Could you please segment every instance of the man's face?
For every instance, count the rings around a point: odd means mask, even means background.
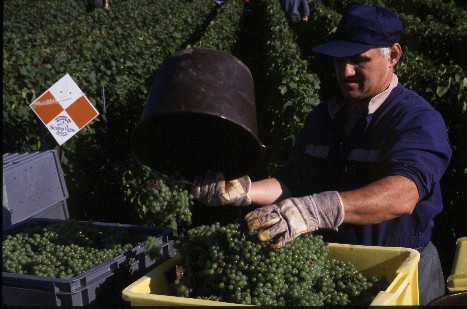
[[[389,56],[383,56],[379,50],[375,48],[364,53],[348,57],[335,57],[334,62],[337,80],[343,96],[351,102],[365,100],[369,100],[380,92],[384,91],[389,84],[392,77],[393,70]]]

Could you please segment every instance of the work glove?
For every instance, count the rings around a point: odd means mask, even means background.
[[[220,173],[208,172],[205,177],[201,178],[201,177],[196,178],[193,184],[191,192],[194,198],[206,205],[211,206],[231,205],[238,206],[247,206],[251,204],[251,200],[248,196],[248,193],[251,187],[251,181],[249,177],[245,176],[235,179],[229,181],[225,181],[224,176]]]
[[[250,230],[258,231],[258,238],[262,241],[268,241],[272,239],[271,248],[280,248],[302,234],[315,231],[320,228],[335,229],[342,224],[344,217],[344,209],[342,201],[337,191],[327,191],[318,194],[297,198],[289,198],[282,201],[277,205],[272,205],[261,207],[247,214],[245,217],[246,222]]]

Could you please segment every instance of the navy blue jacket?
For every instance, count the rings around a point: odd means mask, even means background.
[[[420,96],[398,84],[379,108],[372,114],[368,114],[359,121],[348,138],[344,140],[344,108],[335,115],[328,113],[328,102],[323,102],[308,115],[304,128],[297,138],[292,155],[279,177],[296,197],[329,190],[343,191],[355,189],[387,176],[400,175],[407,177],[416,184],[420,198],[412,214],[399,217],[379,224],[362,225],[342,224],[337,232],[331,231],[323,231],[326,241],[354,244],[417,248],[425,246],[431,238],[433,219],[442,209],[442,198],[440,188],[440,180],[447,168],[452,154],[448,139],[446,126],[440,114]]]

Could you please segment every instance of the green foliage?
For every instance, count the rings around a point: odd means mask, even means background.
[[[268,77],[271,89],[268,95],[267,104],[267,118],[269,122],[267,130],[271,130],[266,137],[266,144],[270,146],[268,156],[268,174],[274,174],[279,166],[283,163],[289,152],[296,136],[303,125],[306,115],[319,103],[318,92],[320,81],[316,74],[309,72],[307,61],[301,58],[301,54],[296,35],[290,27],[278,1],[270,1],[265,3],[267,15],[266,21],[270,30],[266,35],[266,59],[268,66],[266,73]]]
[[[36,1],[22,0],[8,0],[4,2],[3,21],[4,43],[7,43],[11,34],[15,33],[22,34],[33,33],[46,28],[50,27],[52,28],[67,23],[85,13],[87,8],[87,0],[69,0],[65,1],[47,0]]]
[[[403,37],[402,43],[413,50],[422,51],[424,55],[429,57],[435,64],[442,64],[446,65],[453,64],[459,64],[463,69],[467,69],[467,61],[465,55],[465,48],[467,40],[467,21],[454,27],[445,23],[437,21],[430,17],[423,19],[418,16],[408,15],[400,12],[399,16],[404,26],[405,33]]]
[[[390,7],[399,13],[402,13],[416,16],[424,20],[434,20],[438,22],[444,23],[453,28],[460,27],[460,26],[465,27],[467,20],[467,12],[452,0],[442,1],[444,0],[406,0],[402,1],[398,0],[385,0],[384,2],[386,6]]]
[[[200,48],[207,48],[219,50],[230,53],[232,52],[233,47],[238,40],[239,30],[241,18],[238,17],[242,15],[243,9],[243,3],[240,1],[230,1],[216,10],[216,17],[212,19],[199,40],[192,46],[187,47]]]

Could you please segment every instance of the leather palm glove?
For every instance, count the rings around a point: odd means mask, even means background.
[[[342,224],[344,217],[344,209],[342,201],[337,191],[327,191],[318,194],[297,198],[289,198],[282,201],[277,205],[272,205],[261,207],[247,214],[245,217],[249,229],[258,231],[258,236],[261,241],[268,241],[272,239],[271,248],[280,248],[302,234],[315,231],[320,228],[335,229]]]
[[[208,172],[204,178],[199,177],[194,181],[191,192],[194,198],[206,205],[211,206],[231,205],[238,206],[247,206],[251,204],[251,199],[247,196],[251,186],[251,181],[248,175],[228,181],[226,181],[221,173]]]

